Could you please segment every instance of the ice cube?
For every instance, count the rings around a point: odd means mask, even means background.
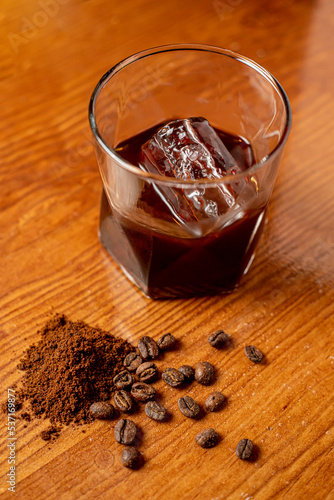
[[[144,166],[153,172],[185,180],[195,180],[205,178],[220,178],[227,174],[236,173],[240,170],[235,161],[215,131],[206,119],[199,117],[172,121],[160,129],[156,133],[142,148]]]
[[[226,175],[240,172],[241,170],[215,131],[206,119],[199,117],[173,121],[160,128],[152,138],[141,147],[140,166],[145,170],[181,180],[220,179]],[[208,219],[216,219],[236,204],[235,194],[232,189],[222,184],[218,187],[193,186],[194,188],[176,188],[157,186],[155,187],[161,197],[168,206],[176,219],[183,224],[187,224],[198,221],[208,221]]]

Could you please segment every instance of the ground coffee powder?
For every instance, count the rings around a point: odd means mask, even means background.
[[[41,340],[27,349],[17,368],[25,371],[18,394],[21,401],[26,401],[29,409],[33,416],[49,418],[52,423],[88,422],[92,420],[89,410],[90,405],[96,401],[108,400],[113,390],[113,379],[116,374],[123,369],[123,362],[125,355],[135,350],[129,343],[98,328],[94,328],[82,321],[72,322],[64,315],[57,315],[48,321],[41,331]]]

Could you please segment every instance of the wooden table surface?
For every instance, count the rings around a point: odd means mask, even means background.
[[[195,422],[185,418],[177,411],[178,392],[157,381],[163,403],[170,408],[174,418],[162,425],[148,420],[143,411],[133,416],[143,433],[140,449],[146,459],[143,468],[133,473],[120,464],[121,446],[113,440],[114,422],[97,422],[81,427],[67,427],[53,443],[44,442],[38,435],[48,424],[46,420],[16,421],[16,499],[93,499],[132,500],[140,499],[185,500],[258,499],[334,499],[334,397],[334,340],[333,335],[334,291],[334,137],[334,4],[332,0],[295,1],[279,0],[193,0],[157,2],[150,0],[1,0],[0,14],[1,28],[0,91],[1,98],[0,301],[1,402],[6,399],[7,392],[23,375],[15,368],[25,348],[39,339],[37,332],[51,313],[58,312],[103,328],[135,344],[144,333],[155,338],[169,330],[180,340],[181,348],[159,360],[159,368],[207,360],[216,366],[217,378],[213,388],[222,390],[229,402],[224,409]],[[130,284],[100,245],[97,235],[101,185],[87,119],[88,102],[93,88],[102,74],[123,58],[145,48],[177,42],[196,42],[222,46],[241,53],[262,64],[281,82],[291,100],[293,123],[269,209],[268,220],[254,263],[239,289],[230,295],[179,300],[152,301]],[[7,416],[2,415],[0,498],[13,498],[6,482],[9,473]],[[200,449],[194,442],[194,435],[204,427],[214,427],[223,438],[218,446],[210,450]],[[234,338],[233,348],[220,352],[207,345],[208,334],[222,328]],[[254,440],[258,450],[252,462],[239,461],[234,452],[237,442],[244,437]],[[242,351],[246,344],[255,344],[266,354],[266,364],[256,365],[249,362]],[[193,384],[179,393],[191,394],[202,404],[209,389]]]

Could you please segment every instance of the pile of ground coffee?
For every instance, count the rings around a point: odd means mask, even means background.
[[[134,349],[129,343],[98,328],[94,328],[82,321],[72,322],[64,315],[57,315],[48,321],[41,331],[41,340],[27,349],[17,368],[25,371],[18,394],[21,401],[27,401],[29,410],[33,416],[49,418],[52,423],[88,422],[92,420],[89,410],[90,405],[96,401],[108,400],[113,390],[113,378],[120,370],[124,369],[123,364],[124,357]]]

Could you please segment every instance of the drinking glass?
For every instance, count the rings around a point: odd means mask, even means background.
[[[233,291],[249,268],[264,224],[266,211],[291,125],[291,111],[287,95],[277,80],[266,70],[252,60],[224,48],[195,44],[181,44],[158,47],[140,52],[118,63],[105,74],[98,83],[90,100],[89,115],[98,165],[103,185],[100,214],[99,237],[102,244],[130,280],[150,298],[163,298],[214,294]],[[184,179],[163,175],[157,171],[148,171],[137,160],[143,141],[148,141],[157,129],[174,120],[187,119],[193,117],[204,117],[227,145],[237,164],[243,166],[216,178]],[[185,221],[180,207],[186,205],[188,211],[191,197],[193,201],[218,202],[218,211],[208,215],[199,210]]]

